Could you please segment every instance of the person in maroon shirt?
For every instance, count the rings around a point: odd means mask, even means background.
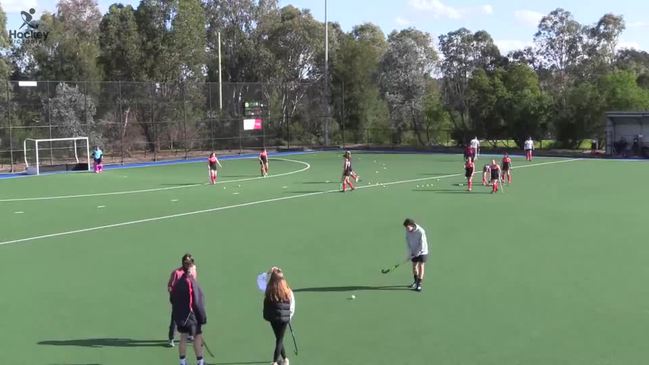
[[[186,269],[195,280],[197,277],[197,271],[194,259],[190,253],[186,253],[181,260],[181,266],[177,268],[172,271],[167,284],[167,289],[170,296],[174,286],[178,280],[182,277]],[[174,347],[175,344],[174,341],[176,326],[172,315],[171,321],[169,327],[168,338],[169,342],[168,343],[169,347]]]
[[[346,191],[347,186],[349,186],[351,190],[355,190],[355,188],[352,183],[351,181],[352,175],[352,169],[350,156],[346,153],[343,156],[344,160],[342,178],[341,177],[342,183],[342,192]]]
[[[269,172],[268,155],[267,150],[264,148],[262,152],[260,153],[258,158],[260,163],[261,176],[265,177],[266,176],[267,176]]]
[[[473,184],[472,180],[475,169],[475,163],[474,163],[472,158],[470,156],[469,158],[465,164],[465,176],[467,179],[468,191],[471,192],[472,190],[472,184]]]
[[[507,152],[505,152],[502,162],[503,178],[502,176],[503,183],[506,179],[510,185],[512,181],[512,176],[511,172],[512,166],[512,160],[510,156],[509,156]]]
[[[193,264],[192,260],[185,260],[183,263],[183,274],[173,285],[170,295],[172,307],[172,317],[180,335],[179,352],[179,365],[187,365],[186,354],[186,349],[189,336],[193,336],[193,346],[197,361],[196,365],[205,365],[203,354],[203,349],[202,326],[207,323],[207,319],[204,296],[201,288],[190,271]]]
[[[498,192],[499,188],[499,183],[501,176],[501,167],[496,162],[496,160],[492,160],[491,166],[490,167],[491,181],[492,189],[492,193]]]

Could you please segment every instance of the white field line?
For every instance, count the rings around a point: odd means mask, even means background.
[[[55,233],[5,241],[0,242],[0,246],[43,239],[70,235],[119,227],[139,224],[195,215],[226,210],[243,207],[258,205],[275,202],[295,199],[326,194],[339,192],[339,189],[333,189],[324,191],[300,194],[291,196],[267,199],[213,208],[169,215],[142,219],[112,224],[92,227],[69,231]],[[416,182],[421,181],[463,176],[464,174],[454,174],[413,179],[390,182],[374,185],[358,186],[359,189],[366,188],[381,187],[381,185],[392,185]],[[519,168],[532,167],[578,161],[582,159],[570,159],[568,160],[554,161],[514,167]]]
[[[0,202],[10,202],[33,201],[53,200],[79,198],[105,196],[122,195],[153,192],[172,190],[196,187],[200,186],[209,185],[208,183],[201,183],[199,184],[195,184],[169,187],[124,191],[101,193],[70,195],[51,196],[37,197],[0,199]],[[274,175],[270,175],[266,177],[261,177],[247,178],[223,181],[218,181],[217,184],[226,184],[247,181],[280,177],[300,173],[309,169],[311,165],[302,161],[279,158],[272,159],[273,160],[278,160],[297,163],[305,165],[305,167],[299,170]]]

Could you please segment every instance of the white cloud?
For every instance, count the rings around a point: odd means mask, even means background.
[[[411,24],[412,22],[409,20],[405,18],[400,17],[396,17],[398,18],[395,18],[395,22],[400,26],[407,26]]]
[[[37,14],[41,13],[38,8],[37,0],[2,0],[2,6],[3,10],[7,13],[19,13],[22,11],[27,11],[31,8],[35,8],[37,10]]]
[[[481,6],[481,8],[482,12],[487,15],[489,15],[493,14],[494,10],[492,5],[488,4]]]
[[[494,10],[492,5],[487,4],[476,7],[452,7],[454,6],[444,4],[441,0],[410,0],[409,5],[417,10],[431,12],[435,18],[461,19],[473,14],[492,15]]]
[[[540,21],[544,16],[544,14],[535,11],[529,10],[518,10],[514,12],[514,16],[517,21],[522,24],[533,27],[537,27]]]
[[[494,42],[498,47],[502,55],[506,55],[510,52],[514,50],[520,50],[533,45],[532,41],[510,40],[495,40]]]
[[[460,19],[462,16],[460,10],[444,4],[438,0],[410,0],[410,5],[418,10],[432,11],[435,17],[443,17],[453,19]]]
[[[642,28],[649,27],[649,22],[639,21],[635,21],[637,22],[630,22],[626,24],[627,28]]]
[[[639,43],[630,41],[626,41],[622,40],[617,44],[616,50],[627,49],[643,50]]]

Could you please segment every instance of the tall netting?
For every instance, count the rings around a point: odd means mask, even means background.
[[[88,171],[90,164],[90,149],[88,137],[75,137],[73,138],[47,139],[25,139],[23,143],[23,150],[25,170],[28,174],[39,174],[44,172],[63,171]]]
[[[212,151],[222,154],[257,152],[260,148],[277,149],[331,146],[340,146],[345,144],[381,146],[395,144],[419,143],[406,131],[392,129],[385,121],[357,116],[343,106],[340,100],[332,100],[328,106],[322,82],[304,83],[241,83],[137,82],[73,82],[41,81],[32,83],[29,87],[11,81],[0,83],[0,171],[24,171],[25,159],[22,143],[25,139],[54,139],[75,136],[88,136],[90,147],[99,146],[104,152],[104,163],[109,164],[191,158],[208,155]],[[55,160],[54,147],[44,153]],[[403,138],[394,138],[395,133],[402,133]],[[245,124],[254,118],[252,126]]]

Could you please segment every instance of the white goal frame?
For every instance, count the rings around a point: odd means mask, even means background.
[[[91,171],[90,156],[89,137],[71,137],[69,138],[40,139],[35,139],[29,138],[25,139],[23,143],[23,149],[25,164],[25,170],[27,174],[36,175],[40,175],[40,166],[39,151],[38,147],[39,143],[44,142],[69,141],[73,141],[75,158],[77,163],[80,163],[78,154],[77,153],[77,141],[85,141],[86,145],[86,161],[88,165],[88,171]],[[27,156],[27,143],[30,141],[34,142],[35,154],[35,165],[30,165]]]

